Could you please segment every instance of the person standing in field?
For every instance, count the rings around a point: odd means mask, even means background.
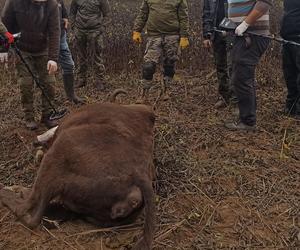
[[[225,127],[231,130],[235,130],[254,131],[256,128],[256,99],[255,76],[255,70],[261,57],[268,47],[270,40],[266,38],[244,33],[248,30],[259,35],[270,35],[269,14],[269,10],[272,5],[272,0],[228,0],[228,18],[238,25],[235,31],[236,38],[235,38],[232,50],[232,81],[238,101],[239,113],[239,120],[235,122],[226,122]]]
[[[133,41],[139,44],[142,42],[142,37],[141,33],[146,26],[147,42],[142,69],[142,74],[141,89],[137,103],[143,103],[147,101],[149,90],[153,84],[152,82],[154,73],[155,73],[157,64],[162,60],[163,62],[163,81],[162,96],[163,100],[169,100],[169,89],[175,73],[175,65],[178,60],[178,53],[179,47],[182,49],[189,47],[188,32],[189,26],[188,9],[187,0],[143,0],[139,13],[135,21],[133,31]]]
[[[74,89],[74,73],[75,67],[71,52],[70,51],[67,40],[67,32],[69,24],[68,15],[65,5],[63,0],[58,0],[58,3],[60,15],[61,19],[60,18],[61,28],[60,46],[59,59],[59,64],[61,65],[62,71],[63,80],[64,88],[68,100],[76,104],[80,104],[84,103],[84,100],[76,95]]]
[[[296,118],[300,120],[300,47],[294,45],[288,44],[284,44],[282,52],[283,66],[283,71],[285,79],[288,92],[286,100],[285,109],[285,113]],[[284,0],[284,14],[281,27],[281,36],[285,39],[300,43],[300,0]]]
[[[216,109],[222,108],[231,103],[235,104],[237,101],[234,92],[233,87],[230,80],[231,76],[232,67],[231,66],[231,55],[230,50],[232,46],[232,37],[224,37],[221,33],[214,32],[214,28],[218,28],[219,25],[223,19],[227,16],[226,12],[226,8],[227,0],[204,0],[202,21],[203,27],[203,36],[204,40],[203,43],[204,47],[208,49],[213,48],[214,54],[215,63],[217,72],[219,97],[215,105]]]
[[[97,0],[93,1],[87,0],[72,0],[69,18],[70,16],[71,27],[75,33],[76,46],[78,50],[79,58],[79,67],[77,87],[81,87],[86,86],[87,80],[88,66],[92,66],[95,79],[96,88],[101,91],[105,89],[106,82],[105,81],[105,69],[103,57],[104,43],[103,38],[106,27],[111,23],[111,12],[108,0]],[[87,65],[90,61],[93,65]]]
[[[57,66],[59,51],[60,35],[59,12],[56,0],[34,0],[30,1],[18,0],[6,0],[2,13],[2,20],[10,33],[17,33],[21,32],[21,37],[18,42],[18,46],[25,60],[39,79],[42,87],[49,100],[53,103],[55,95],[54,86],[56,80],[54,75],[57,70]],[[17,70],[18,82],[20,86],[21,94],[21,101],[25,115],[26,127],[31,130],[37,129],[38,125],[35,120],[34,113],[34,86],[32,77],[23,63],[20,61],[16,64]],[[57,126],[57,122],[50,119],[51,113],[51,106],[43,94],[42,96],[42,114],[41,121],[48,128]]]

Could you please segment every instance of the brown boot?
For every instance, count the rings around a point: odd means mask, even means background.
[[[49,129],[54,127],[58,126],[58,122],[56,120],[52,120],[50,119],[50,115],[48,114],[46,115],[42,115],[41,122],[42,123]]]
[[[147,104],[149,103],[148,100],[150,90],[152,86],[152,80],[150,80],[142,79],[141,81],[138,97],[135,103],[138,104]]]
[[[172,82],[172,78],[168,77],[164,77],[163,82],[161,88],[162,88],[161,91],[161,100],[166,101],[168,101],[170,98],[169,89]]]
[[[32,113],[30,112],[25,112],[25,125],[28,130],[36,130],[38,128],[38,124],[36,122]]]

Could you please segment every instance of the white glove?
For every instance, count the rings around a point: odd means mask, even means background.
[[[235,34],[238,36],[243,36],[244,32],[247,30],[250,25],[244,21],[235,29]]]
[[[0,62],[2,63],[6,63],[8,60],[8,53],[0,53]]]
[[[57,71],[58,67],[56,62],[51,60],[49,60],[47,64],[47,68],[49,75],[53,74]]]

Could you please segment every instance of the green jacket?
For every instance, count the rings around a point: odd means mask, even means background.
[[[7,30],[3,23],[0,21],[0,34],[2,34],[6,32],[7,32]]]
[[[71,27],[85,31],[100,31],[102,32],[106,25],[111,21],[110,14],[111,13],[109,4],[107,0],[72,0],[69,17],[71,23]]]
[[[139,13],[135,21],[134,27],[134,31],[138,32],[142,32],[142,31],[146,25],[146,30],[148,35],[152,36],[164,34],[173,35],[177,34],[184,38],[188,36],[189,23],[188,16],[188,11],[187,0],[143,0]]]

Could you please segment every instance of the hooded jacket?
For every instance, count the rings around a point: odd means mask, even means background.
[[[188,35],[189,24],[188,15],[188,8],[186,0],[143,0],[140,11],[135,21],[133,31],[141,32],[146,26],[146,30],[149,35],[160,35],[164,34],[171,35],[179,35],[182,37],[187,37]]]
[[[49,0],[41,2],[35,2],[31,0],[6,0],[6,2],[2,14],[2,20],[6,27],[10,33],[17,33],[21,32],[21,37],[18,43],[19,49],[30,53],[41,53],[48,52],[48,59],[50,60],[57,61],[59,53],[60,33],[60,23],[58,5],[56,0]]]

